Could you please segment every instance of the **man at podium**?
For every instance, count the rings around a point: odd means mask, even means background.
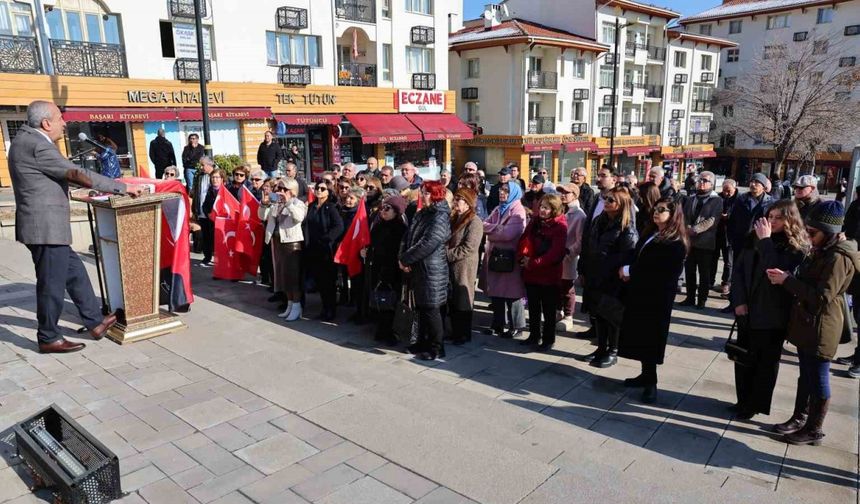
[[[64,136],[66,124],[58,107],[48,101],[34,101],[28,106],[27,125],[22,126],[11,145],[8,158],[16,205],[16,240],[26,245],[30,251],[34,263],[37,281],[37,295],[38,345],[41,353],[63,353],[81,350],[86,345],[68,341],[63,338],[58,325],[64,302],[64,292],[68,291],[90,335],[96,340],[101,339],[116,320],[116,314],[103,315],[82,261],[71,248],[72,238],[70,219],[69,184],[113,194],[128,194],[135,197],[143,193],[143,187],[135,184],[125,184],[79,167],[62,156],[55,143]]]

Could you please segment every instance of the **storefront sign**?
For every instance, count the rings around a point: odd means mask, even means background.
[[[173,23],[173,34],[175,53],[175,58],[191,58],[198,59],[196,32],[194,24],[177,23]],[[203,26],[203,35],[204,59],[211,59],[211,40],[209,27]]]
[[[616,148],[620,147],[651,146],[659,146],[661,143],[661,139],[659,135],[648,135],[646,136],[619,136],[614,138],[614,145]],[[601,137],[595,140],[600,148],[609,148],[610,144],[610,139]]]
[[[496,147],[504,148],[509,147],[521,148],[523,144],[523,137],[519,136],[486,135],[485,135],[475,136],[473,139],[460,142],[460,145],[469,146]]]
[[[267,119],[271,117],[271,110],[267,108],[227,108],[223,109],[211,108],[208,111],[209,120],[236,120],[259,119]],[[178,116],[179,120],[188,120],[197,121],[202,120],[202,110],[198,108],[192,109],[178,110]]]
[[[143,89],[139,90],[127,90],[127,98],[129,103],[147,103],[170,104],[201,104],[201,96],[199,91],[186,91],[182,90],[174,91],[152,90]],[[225,91],[212,91],[207,94],[209,104],[225,104]]]
[[[63,113],[63,118],[68,122],[135,122],[158,121],[176,121],[176,112],[172,109],[165,110],[155,109],[97,109],[67,108]]]
[[[445,91],[440,91],[397,90],[395,97],[395,101],[396,107],[399,112],[444,112],[445,108]]]
[[[334,126],[339,125],[342,120],[342,116],[337,114],[280,114],[275,116],[275,119],[288,125],[297,126],[331,125]]]
[[[333,105],[337,103],[337,95],[330,93],[308,93],[304,94],[282,93],[277,93],[276,95],[277,103],[281,105],[290,105],[301,104],[309,106],[326,105]]]

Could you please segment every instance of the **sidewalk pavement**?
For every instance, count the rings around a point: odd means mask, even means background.
[[[517,343],[475,333],[471,344],[448,348],[448,358],[429,364],[414,361],[401,350],[374,346],[369,327],[344,323],[351,310],[340,309],[337,325],[304,320],[288,325],[278,319],[264,289],[257,285],[210,280],[211,270],[193,266],[196,301],[190,314],[182,315],[188,330],[131,345],[89,341],[83,353],[44,356],[36,353],[34,277],[26,248],[0,239],[0,417],[0,502],[43,502],[47,492],[29,493],[31,479],[15,455],[10,427],[46,404],[57,403],[119,455],[125,503],[274,503],[377,504],[520,503],[667,502],[856,503],[858,496],[858,382],[846,377],[843,366],[834,366],[832,408],[825,424],[827,435],[821,447],[789,447],[764,429],[791,416],[797,372],[796,356],[787,346],[770,416],[736,422],[726,408],[734,402],[733,369],[721,351],[730,321],[713,309],[725,303],[713,298],[706,312],[675,310],[666,362],[660,369],[659,401],[650,407],[639,402],[639,390],[626,390],[619,380],[639,374],[638,364],[624,360],[605,371],[585,366],[572,357],[592,350],[589,342],[561,336],[553,353],[527,353]],[[70,302],[64,321],[72,340],[77,321]],[[489,321],[486,303],[479,303],[476,326]],[[309,295],[308,315],[315,314],[317,295]]]

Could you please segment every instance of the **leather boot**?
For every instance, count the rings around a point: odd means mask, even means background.
[[[593,360],[590,363],[591,366],[601,368],[607,368],[612,366],[617,363],[617,349],[611,347],[609,350]]]
[[[789,444],[796,445],[811,445],[816,446],[820,445],[822,440],[825,436],[822,430],[823,423],[827,413],[829,406],[830,399],[814,398],[810,400],[810,412],[808,420],[803,428],[796,432],[786,435],[785,439]]]
[[[796,395],[794,411],[790,419],[787,421],[773,426],[772,430],[777,433],[785,435],[794,433],[802,429],[806,424],[808,419],[809,405],[809,399],[807,393],[806,395],[799,385]]]

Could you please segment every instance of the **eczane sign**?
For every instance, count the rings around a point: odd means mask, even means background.
[[[400,112],[412,113],[417,112],[427,112],[440,113],[445,111],[445,91],[439,91],[401,90],[398,90],[395,96],[397,110]]]

